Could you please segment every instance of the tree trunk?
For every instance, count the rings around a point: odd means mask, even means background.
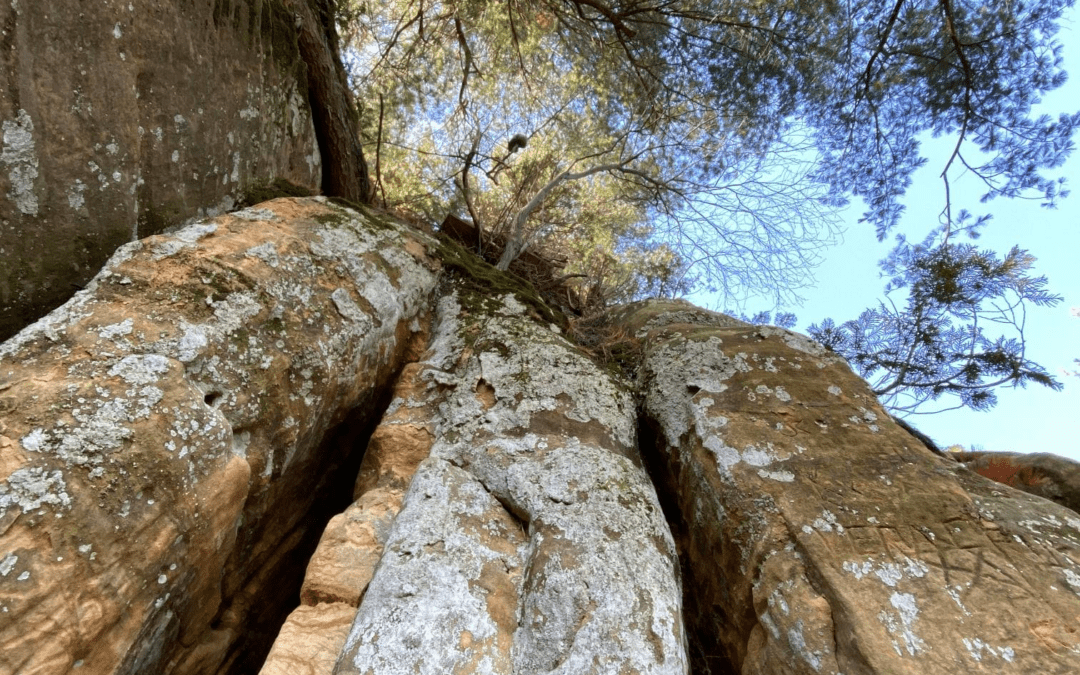
[[[301,56],[306,63],[309,88],[309,99],[323,166],[322,190],[326,195],[344,198],[357,203],[370,203],[373,195],[368,169],[358,135],[358,124],[346,73],[340,57],[333,0],[287,0],[288,6],[299,16],[298,43]]]

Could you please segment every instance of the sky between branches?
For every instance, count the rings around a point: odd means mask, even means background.
[[[1080,307],[1080,158],[1075,151],[1056,175],[1065,175],[1073,194],[1061,201],[1057,209],[1046,209],[1029,200],[996,200],[989,205],[995,217],[976,244],[1002,252],[1017,244],[1037,257],[1036,273],[1048,275],[1051,290],[1064,296],[1064,302],[1052,308],[1029,308],[1026,329],[1028,356],[1062,380],[1065,387],[1060,393],[1037,385],[1023,389],[998,389],[999,404],[987,413],[964,409],[911,417],[909,421],[944,446],[955,444],[992,451],[1051,452],[1080,462],[1080,377],[1063,376],[1063,372],[1080,369],[1073,359],[1080,358],[1080,318],[1072,310]],[[843,322],[878,302],[884,284],[877,263],[893,245],[891,239],[879,243],[871,226],[857,222],[864,208],[855,202],[844,211],[845,242],[826,251],[824,264],[816,271],[817,285],[801,292],[807,301],[800,307],[785,308],[799,315],[798,330],[804,332],[808,325],[827,316]],[[925,138],[925,146],[931,162],[917,172],[903,204],[907,207],[900,226],[915,241],[937,223],[942,201],[942,185],[938,175],[942,161],[952,149],[953,140]],[[1071,74],[1067,84],[1047,95],[1039,112],[1054,114],[1080,107],[1080,13],[1074,8],[1064,17],[1060,38],[1064,48],[1065,69]],[[969,177],[953,183],[953,199],[958,205],[978,207],[979,186]],[[716,299],[706,293],[689,298],[694,302],[716,309]],[[748,314],[773,308],[769,301],[748,302]]]

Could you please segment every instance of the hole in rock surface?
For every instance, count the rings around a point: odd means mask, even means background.
[[[692,531],[696,524],[686,521],[684,505],[694,503],[693,495],[681,494],[679,475],[680,467],[668,460],[654,422],[642,414],[637,423],[639,450],[646,469],[652,480],[662,509],[676,544],[682,576],[683,616],[687,638],[691,675],[737,675],[742,671],[720,639],[722,635],[731,633],[724,606],[713,602],[713,594],[701,592],[706,585],[714,586],[716,572],[710,556],[703,556],[694,550],[704,533]]]
[[[279,496],[258,527],[246,532],[242,524],[234,556],[229,562],[223,591],[224,601],[214,625],[216,629],[231,628],[235,638],[217,675],[257,675],[287,617],[300,603],[300,592],[308,563],[329,520],[352,504],[352,492],[368,442],[390,402],[396,372],[371,400],[365,401],[348,413],[345,420],[327,434],[308,463],[288,466],[287,472],[317,477],[315,487],[295,490]],[[242,625],[230,626],[230,616],[237,615],[236,606],[247,604]],[[230,573],[243,565],[248,572],[229,585]],[[263,505],[248,503],[244,513],[263,511]],[[265,541],[281,541],[275,550],[268,550]],[[252,567],[248,555],[258,557],[261,561]]]

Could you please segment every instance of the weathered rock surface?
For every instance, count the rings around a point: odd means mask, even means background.
[[[356,607],[347,603],[336,602],[301,606],[292,612],[283,626],[263,667],[259,675],[322,675],[331,673],[347,637],[355,615]]]
[[[956,460],[982,476],[1058,503],[1080,514],[1080,463],[1049,453],[965,452],[950,455]]]
[[[28,675],[67,673],[210,673],[244,669],[245,643],[289,596],[278,581],[308,533],[307,516],[338,476],[347,495],[357,468],[346,436],[331,431],[354,413],[376,413],[375,401],[397,371],[413,333],[420,331],[437,275],[424,238],[393,223],[337,207],[318,198],[276,201],[124,246],[86,290],[0,347],[0,672]]]
[[[673,544],[654,492],[638,456],[634,431],[635,406],[630,394],[552,330],[525,317],[526,309],[512,296],[493,299],[465,293],[466,311],[452,295],[441,300],[428,355],[405,373],[387,419],[374,436],[358,480],[359,501],[382,490],[409,488],[333,673],[686,673],[687,663],[681,617],[681,592]],[[286,653],[296,634],[283,634],[278,642]]]
[[[748,326],[677,303],[646,303],[623,311],[623,325],[647,345],[644,363],[645,413],[656,429],[655,476],[676,524],[674,528],[686,571],[687,623],[695,649],[694,673],[912,673],[1075,673],[1080,663],[1080,516],[1051,502],[998,486],[948,459],[935,456],[890,420],[858,377],[840,360],[806,338],[778,328]]]
[[[154,2],[49,0],[0,2],[0,131],[0,331],[1,341],[67,299],[96,273],[118,246],[188,220],[226,211],[247,186],[282,178],[317,189],[321,182],[321,160],[309,105],[306,68],[298,50],[295,17],[282,0],[161,0]]]
[[[349,506],[345,512],[331,519],[307,568],[301,592],[301,605],[314,605],[322,603],[344,603],[357,608],[383,551],[390,527],[401,507],[402,495],[396,491],[379,489],[371,491]]]
[[[444,395],[433,411],[439,417],[430,453],[412,481],[382,559],[359,610],[336,673],[479,672],[528,673],[685,672],[685,661],[677,570],[671,539],[647,476],[637,461],[632,397],[558,335],[524,317],[527,309],[510,296],[495,300],[466,295],[471,310],[461,310],[452,296],[442,300],[437,316],[428,376]]]
[[[261,675],[273,675],[297,672],[324,675],[331,673],[350,630],[357,609],[383,553],[393,520],[400,511],[404,494],[418,466],[428,455],[434,439],[435,411],[442,398],[436,382],[432,380],[428,361],[407,363],[395,384],[392,402],[372,435],[364,454],[353,493],[356,499],[344,512],[331,519],[307,567],[300,595],[301,606],[289,615],[260,671]],[[317,658],[312,656],[313,645],[319,645]]]
[[[1075,673],[1080,657],[1080,513],[994,482],[950,458],[938,457],[893,423],[844,363],[801,335],[747,324],[681,303],[643,302],[612,313],[628,368],[638,367],[640,393],[595,364],[514,294],[484,293],[478,280],[441,281],[433,254],[445,246],[369,211],[361,214],[317,199],[279,200],[125,246],[93,282],[63,307],[0,346],[0,673],[238,673],[340,675],[415,673],[669,673],[814,674]],[[1073,474],[1038,457],[1011,474],[1051,499],[1063,499]],[[266,630],[279,636],[264,664],[253,659],[247,646]],[[324,502],[339,510],[317,546],[313,515]],[[281,627],[270,618],[298,598],[300,605]],[[367,439],[361,463],[354,440]]]

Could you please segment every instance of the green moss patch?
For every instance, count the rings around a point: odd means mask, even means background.
[[[258,184],[250,186],[244,191],[237,204],[237,208],[246,208],[273,199],[285,197],[309,197],[314,194],[312,190],[280,178],[269,184]]]
[[[382,229],[394,231],[397,229],[389,216],[369,206],[363,205],[341,197],[328,197],[330,203],[338,207],[350,209],[364,216],[369,224]]]
[[[436,254],[446,268],[462,285],[462,301],[465,310],[490,311],[497,308],[492,303],[501,304],[501,298],[509,293],[535,313],[540,320],[557,326],[564,331],[568,328],[568,320],[564,314],[549,307],[530,283],[514,274],[500,271],[445,235],[439,234]]]

